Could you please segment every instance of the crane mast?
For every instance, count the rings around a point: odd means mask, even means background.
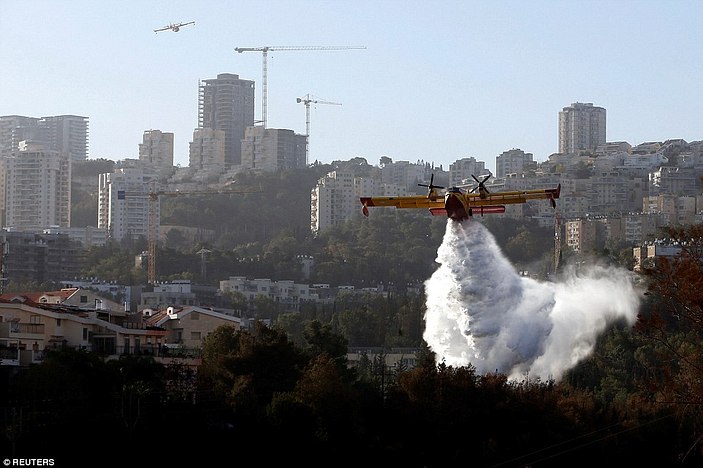
[[[310,103],[317,104],[342,105],[341,103],[332,102],[321,100],[315,99],[312,95],[308,94],[305,97],[296,99],[297,103],[304,103],[306,110],[306,167],[309,163],[309,149],[310,127]]]
[[[156,249],[158,235],[159,223],[159,201],[161,196],[203,195],[224,194],[235,194],[258,193],[262,192],[261,188],[258,190],[213,190],[171,191],[151,189],[149,192],[125,192],[124,197],[148,198],[148,221],[147,231],[148,255],[147,280],[149,284],[155,284],[156,278],[157,248]]]
[[[235,51],[239,53],[248,52],[262,52],[262,119],[261,121],[264,128],[267,128],[267,104],[268,84],[267,57],[269,51],[290,51],[294,50],[301,51],[327,50],[330,51],[337,50],[360,49],[366,49],[366,46],[264,46],[260,47],[236,47]]]

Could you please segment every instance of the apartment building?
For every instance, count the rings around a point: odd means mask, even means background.
[[[241,329],[241,319],[212,309],[194,306],[172,307],[156,312],[149,310],[143,311],[145,325],[165,330],[164,345],[168,347],[181,347],[187,349],[198,349],[202,347],[203,340],[218,327],[224,325],[231,326],[238,330]]]
[[[581,103],[577,102],[563,108],[559,115],[559,153],[566,154],[573,153],[577,153],[582,150],[595,150],[597,147],[606,143],[606,111],[604,108],[595,106],[591,103]]]
[[[672,259],[679,255],[681,251],[681,246],[679,245],[667,244],[659,242],[653,242],[633,248],[633,255],[635,262],[633,269],[635,271],[640,271],[644,265],[648,262],[654,261],[658,258],[663,258]]]
[[[564,243],[573,251],[579,253],[586,253],[596,248],[596,224],[586,219],[568,220],[564,225],[565,236]]]
[[[169,175],[173,170],[174,152],[174,134],[169,132],[163,132],[160,130],[148,130],[143,132],[143,139],[139,146],[139,161],[145,164],[151,165],[159,174],[165,177]]]
[[[193,140],[189,144],[189,167],[197,171],[205,174],[218,175],[225,171],[225,131],[209,128],[196,129],[193,133]]]
[[[5,226],[20,230],[39,230],[53,226],[70,227],[71,201],[71,164],[66,154],[48,149],[45,144],[22,141],[19,146],[4,162],[6,184],[5,205],[6,215]]]
[[[62,347],[81,348],[91,351],[107,354],[131,354],[159,348],[163,343],[167,334],[166,330],[147,326],[137,322],[130,322],[124,313],[100,307],[86,300],[85,306],[79,306],[64,302],[67,295],[78,295],[78,300],[87,295],[80,292],[62,290],[48,293],[4,295],[0,300],[0,347],[4,348],[1,364],[19,366],[41,361],[43,351]]]
[[[235,292],[243,295],[245,299],[251,303],[258,297],[265,297],[282,307],[287,311],[299,311],[300,304],[307,301],[316,301],[319,297],[310,286],[306,284],[299,284],[289,280],[273,281],[269,279],[247,279],[246,277],[234,276],[230,276],[229,279],[220,281],[220,291],[224,294]]]
[[[429,179],[429,174],[426,173],[428,168],[423,164],[413,164],[407,161],[398,161],[388,164],[384,164],[381,168],[381,182],[384,184],[390,184],[405,187],[410,193],[417,193],[417,183],[426,183]]]
[[[153,172],[147,172],[143,169],[138,167],[124,167],[116,169],[113,173],[104,173],[99,175],[98,186],[98,228],[107,230],[108,237],[119,241],[125,238],[137,239],[141,237],[148,239],[150,200],[150,193],[157,190],[158,175]],[[154,210],[155,219],[160,219],[160,207],[158,199],[151,205]],[[158,229],[158,222],[153,228]]]
[[[318,233],[333,226],[341,224],[361,212],[361,206],[359,200],[359,194],[354,192],[354,177],[351,172],[339,171],[332,171],[318,181],[311,191],[311,229],[313,233]]]
[[[301,169],[306,167],[306,148],[307,136],[296,134],[291,130],[266,128],[260,127],[249,127],[245,129],[244,137],[241,143],[241,164],[237,170],[244,171],[273,172],[279,170]]]
[[[212,129],[224,131],[225,147],[224,161],[226,170],[241,163],[241,141],[245,135],[245,129],[254,125],[254,81],[240,79],[237,74],[221,73],[214,79],[201,80],[199,87],[198,106],[198,129]]]
[[[496,157],[496,177],[504,177],[509,174],[522,174],[530,170],[534,170],[537,166],[532,153],[527,153],[520,149],[512,149],[502,153]]]
[[[88,117],[73,115],[66,115],[50,116],[38,118],[13,115],[0,116],[0,153],[7,155],[18,150],[22,141],[37,143],[44,145],[48,151],[55,151],[62,154],[73,162],[79,162],[87,159],[88,149]]]
[[[43,283],[49,281],[59,281],[65,278],[72,278],[80,275],[84,267],[84,248],[78,241],[73,240],[66,234],[54,233],[50,231],[46,233],[39,233],[23,231],[13,231],[1,230],[0,235],[0,245],[2,249],[2,263],[5,281],[11,281],[16,283],[31,282]]]
[[[485,167],[485,161],[478,161],[473,157],[468,157],[457,160],[449,165],[449,187],[461,185],[474,182],[473,176],[479,177],[481,179],[490,172]]]

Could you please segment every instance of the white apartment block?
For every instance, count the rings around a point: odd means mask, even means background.
[[[112,173],[99,174],[98,203],[98,228],[107,230],[109,239],[121,240],[127,237],[137,239],[141,237],[148,239],[148,233],[150,201],[150,193],[157,190],[155,173],[146,174],[137,168],[121,168]],[[160,206],[158,196],[153,204],[157,222],[154,228],[158,231],[153,234],[158,235],[160,213]]]
[[[193,140],[189,145],[189,167],[198,171],[204,171],[208,173],[221,174],[225,169],[225,131],[209,128],[196,129],[193,133]]]
[[[521,174],[531,169],[536,169],[536,164],[531,153],[526,153],[520,149],[512,149],[502,153],[496,157],[496,177],[504,177],[509,174]]]
[[[345,222],[357,213],[361,213],[361,206],[359,200],[359,194],[354,192],[354,178],[351,172],[332,171],[318,181],[317,185],[311,190],[311,232],[317,233],[334,226],[339,225]]]
[[[293,130],[266,128],[259,126],[246,128],[244,138],[241,142],[241,162],[240,171],[273,172],[279,170],[286,170],[302,168],[306,168],[306,148],[307,136],[295,134]]]
[[[465,184],[467,180],[470,184],[475,182],[472,176],[476,176],[480,180],[490,172],[485,167],[485,161],[478,161],[473,157],[469,157],[457,160],[449,165],[449,186],[451,187]]]
[[[45,145],[46,149],[56,151],[65,155],[73,162],[84,161],[87,157],[88,131],[88,118],[74,115],[64,115],[43,117],[39,118],[12,115],[8,116],[0,116],[0,153],[8,154],[19,149],[20,143],[24,141]]]
[[[577,153],[581,150],[595,150],[597,147],[606,143],[606,111],[604,108],[595,106],[591,103],[579,103],[577,102],[559,112],[559,153],[566,154],[573,153]]]
[[[289,280],[273,281],[269,279],[249,279],[239,276],[230,276],[228,280],[221,280],[219,288],[222,293],[230,293],[234,292],[242,294],[247,301],[251,302],[258,297],[262,296],[270,299],[279,305],[283,306],[288,310],[299,310],[300,302],[311,301],[316,301],[318,297],[317,293],[312,292],[310,286],[306,284],[299,284]]]
[[[14,151],[4,162],[6,181],[6,194],[5,205],[6,215],[5,226],[21,230],[39,230],[51,227],[70,227],[71,205],[71,164],[66,154],[55,151],[47,150],[45,145],[20,142],[19,151]]]
[[[174,153],[174,134],[169,132],[163,132],[159,130],[148,130],[143,132],[143,141],[139,145],[139,160],[144,163],[150,164],[158,171],[171,169],[173,167]]]
[[[376,179],[369,177],[354,177],[354,193],[360,197],[365,196],[407,196],[409,195],[407,187],[393,184],[385,184]]]
[[[407,161],[398,161],[391,164],[384,165],[381,169],[381,181],[385,184],[391,184],[407,188],[409,190],[413,187],[417,187],[417,183],[425,183],[429,179],[425,174],[425,166],[421,164],[412,164]]]
[[[88,117],[72,115],[60,115],[56,116],[42,117],[39,122],[39,126],[46,129],[47,139],[50,144],[52,149],[67,154],[72,162],[78,162],[87,160],[88,134]]]

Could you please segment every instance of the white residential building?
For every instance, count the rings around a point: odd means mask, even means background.
[[[220,174],[225,170],[225,131],[209,128],[196,129],[193,133],[193,140],[189,145],[189,167],[198,171],[203,171],[207,173]]]
[[[107,229],[108,237],[119,240],[129,237],[136,239],[142,237],[148,239],[150,198],[149,194],[157,190],[155,184],[157,177],[155,173],[146,174],[137,168],[121,168],[112,173],[99,174],[98,203],[98,228]],[[158,197],[153,204],[155,219],[160,220],[160,207]],[[157,222],[154,229],[160,229]],[[157,235],[158,231],[152,234]]]
[[[4,164],[6,171],[6,226],[23,230],[39,230],[53,226],[64,227],[70,226],[71,174],[71,165],[66,153],[50,150],[44,144],[21,142],[18,151],[14,151]]]
[[[502,154],[496,157],[496,177],[504,177],[509,174],[522,174],[528,170],[536,168],[536,164],[531,153],[526,153],[520,149],[513,149],[503,152]]]
[[[159,172],[167,173],[173,168],[174,152],[174,134],[157,130],[144,131],[143,138],[143,142],[139,144],[139,160],[144,163],[150,164]]]
[[[244,171],[273,172],[279,170],[286,170],[302,168],[306,168],[306,146],[307,136],[295,134],[293,130],[258,127],[246,127],[244,137],[241,143],[241,165],[237,170]]]
[[[354,192],[354,178],[351,172],[332,171],[318,181],[317,185],[311,190],[311,229],[313,233],[318,233],[333,226],[339,225],[352,218],[355,213],[361,213],[361,206],[359,200],[359,194]]]
[[[595,106],[591,103],[579,103],[577,102],[559,112],[559,153],[565,154],[572,153],[577,153],[581,150],[595,150],[597,147],[606,143],[606,111],[604,108]]]
[[[251,302],[258,297],[265,297],[284,307],[289,310],[299,310],[299,306],[301,302],[314,301],[318,300],[318,295],[306,284],[299,284],[289,280],[273,281],[267,278],[257,279],[249,279],[239,276],[231,276],[226,280],[221,280],[219,288],[222,293],[241,293],[247,301]]]

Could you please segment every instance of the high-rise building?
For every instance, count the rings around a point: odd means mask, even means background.
[[[164,132],[158,130],[150,130],[144,131],[143,138],[143,142],[139,144],[139,161],[150,164],[158,170],[165,169],[169,169],[173,167],[174,149],[174,133]]]
[[[496,177],[504,177],[508,174],[521,174],[530,169],[536,169],[536,163],[534,162],[532,153],[526,153],[522,150],[518,149],[512,149],[508,151],[505,151],[496,157]]]
[[[63,227],[70,227],[71,199],[71,165],[65,153],[49,150],[43,144],[22,142],[17,151],[13,151],[12,155],[6,159],[4,166],[6,178],[6,220],[5,225],[20,230],[40,230],[54,226]]]
[[[47,150],[54,151],[67,155],[73,163],[87,160],[88,136],[88,118],[74,115],[62,115],[37,118],[13,115],[0,116],[0,153],[8,154],[19,149],[21,141],[44,144]]]
[[[137,239],[141,237],[148,240],[150,198],[149,193],[158,189],[155,185],[157,178],[155,173],[146,174],[139,168],[120,168],[111,173],[104,173],[99,175],[98,199],[98,228],[107,229],[108,237],[119,241],[125,238]],[[156,219],[160,219],[159,202],[154,205]]]
[[[317,184],[311,191],[311,231],[316,234],[331,227],[339,225],[351,218],[358,211],[359,195],[354,190],[354,177],[351,172],[333,171],[323,178],[319,179]]]
[[[196,129],[193,133],[193,139],[189,145],[189,167],[196,170],[221,174],[225,169],[225,131],[208,128]]]
[[[250,127],[245,130],[245,136],[242,141],[241,156],[241,170],[253,170],[265,172],[272,172],[278,170],[285,170],[306,168],[306,144],[307,136],[295,134],[293,130],[285,129],[275,129],[260,127]]]
[[[488,174],[489,172],[485,167],[485,161],[478,161],[473,157],[458,159],[449,166],[449,186],[462,185],[467,178],[472,183],[474,182],[472,176],[480,177]]]
[[[594,150],[600,145],[606,144],[606,111],[604,108],[595,106],[591,103],[579,103],[577,102],[559,112],[559,153],[566,154],[579,152],[581,150]]]
[[[241,164],[241,141],[244,137],[246,128],[254,125],[254,81],[241,79],[235,74],[224,73],[217,75],[216,79],[202,80],[199,87],[198,125],[199,129],[209,128],[223,131],[225,136],[225,164],[227,169],[237,165]]]
[[[88,118],[74,115],[60,115],[58,116],[42,117],[39,122],[39,126],[45,128],[47,133],[47,139],[51,149],[67,154],[72,162],[79,162],[87,160],[88,150]]]

